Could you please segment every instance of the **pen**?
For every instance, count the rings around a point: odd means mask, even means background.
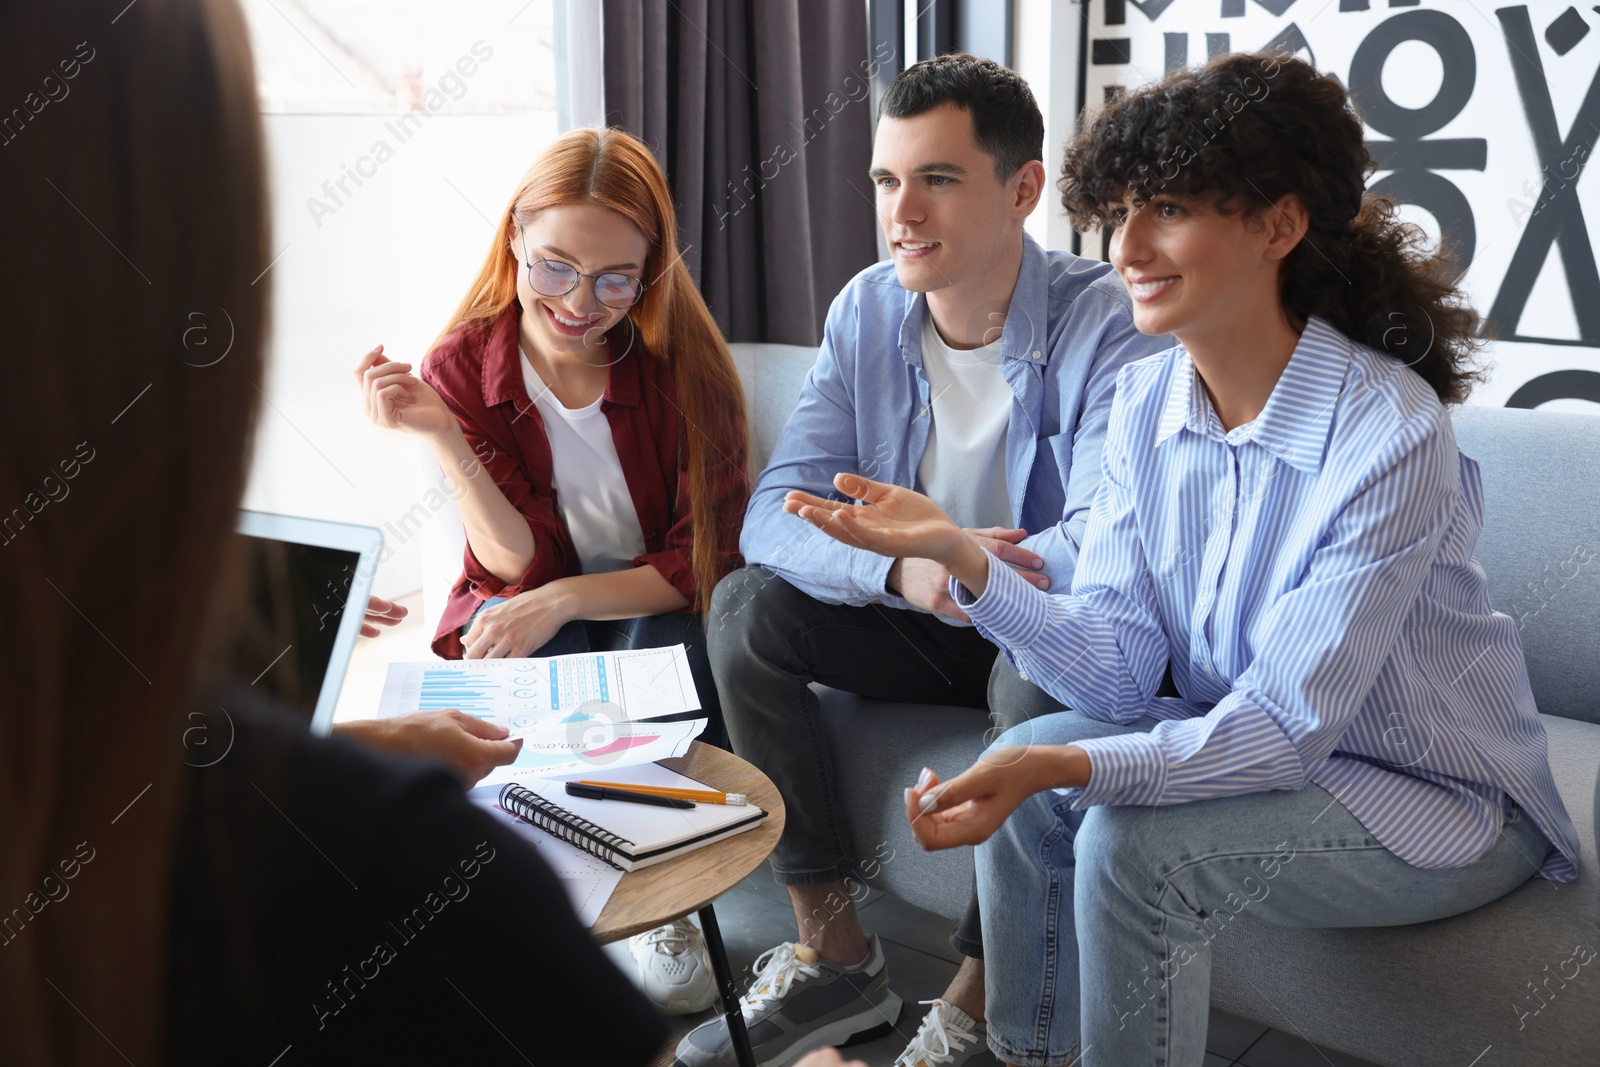
[[[621,789],[635,793],[689,800],[705,803],[721,804],[740,806],[748,803],[747,795],[740,793],[728,793],[712,790],[685,789],[590,780],[580,780],[577,784],[600,788]]]
[[[684,809],[695,808],[694,802],[687,799],[661,796],[628,790],[597,786],[579,782],[568,782],[565,787],[567,794],[587,799],[623,801]]]

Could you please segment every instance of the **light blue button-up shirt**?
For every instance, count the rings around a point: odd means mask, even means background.
[[[747,563],[767,567],[819,601],[860,606],[876,600],[902,609],[912,606],[884,589],[891,560],[838,542],[781,508],[784,494],[793,489],[837,498],[832,478],[843,471],[912,488],[929,436],[931,409],[928,382],[922,368],[921,336],[927,297],[901,287],[891,263],[878,263],[854,277],[830,307],[821,352],[748,505],[740,548]],[[1006,440],[1006,476],[1014,526],[1030,531],[1025,546],[1043,558],[1054,589],[1067,590],[1100,474],[1100,453],[1116,374],[1125,364],[1171,345],[1170,338],[1148,339],[1135,330],[1125,289],[1107,264],[1061,252],[1046,252],[1025,235],[1021,267],[1003,326],[1000,368],[1014,395]]]
[[[1119,379],[1104,452],[1105,475],[1089,521],[1071,595],[1046,596],[994,562],[981,599],[952,582],[953,593],[978,626],[1064,704],[1099,720],[1128,724],[1147,714],[1162,720],[1151,732],[1079,741],[1092,763],[1089,786],[1071,791],[1075,804],[1155,805],[1318,784],[1330,791],[1386,848],[1418,868],[1460,868],[1484,855],[1502,828],[1502,794],[1513,797],[1554,845],[1548,857],[1531,857],[1553,882],[1576,878],[1578,838],[1557,792],[1514,620],[1490,607],[1484,573],[1471,556],[1482,527],[1483,499],[1478,465],[1458,452],[1447,411],[1420,376],[1385,354],[1355,344],[1313,317],[1260,416],[1225,433],[1182,347],[1129,366]],[[1154,696],[1169,663],[1181,699]]]

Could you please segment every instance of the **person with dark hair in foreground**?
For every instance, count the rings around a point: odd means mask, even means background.
[[[807,1049],[894,1024],[902,1003],[889,987],[882,948],[860,923],[852,895],[879,856],[855,855],[841,838],[828,745],[819,740],[818,703],[809,682],[890,700],[986,708],[1002,726],[1060,708],[1058,701],[1012,669],[947,594],[948,572],[913,552],[893,561],[833,542],[782,512],[788,490],[828,493],[835,473],[858,470],[925,492],[1039,589],[1067,589],[1100,470],[1100,450],[1115,374],[1127,362],[1165,346],[1133,329],[1129,299],[1105,264],[1039,248],[1023,230],[1044,189],[1043,118],[1024,79],[990,60],[954,53],[916,63],[898,76],[882,100],[870,174],[891,262],[871,266],[853,279],[831,305],[819,358],[750,501],[740,546],[749,566],[718,584],[707,626],[711,660],[734,750],[767,773],[784,796],[788,819],[772,863],[793,904],[799,935],[765,955],[743,1003],[760,1060],[787,1063]],[[983,950],[975,901],[950,939],[967,960],[908,1043],[903,1062],[992,1063],[983,1041]],[[678,1046],[679,1061],[692,1067],[733,1063],[726,1026],[718,1019],[693,1031]],[[990,725],[974,715],[975,734]]]
[[[0,11],[0,101],[25,102],[35,116],[0,145],[6,275],[0,306],[14,353],[0,398],[0,500],[26,507],[29,521],[0,551],[0,652],[7,690],[0,726],[0,1061],[11,1067],[65,1064],[647,1063],[666,1039],[665,1024],[578,923],[556,878],[524,840],[469,803],[456,780],[429,764],[382,759],[342,740],[319,738],[249,687],[213,685],[201,677],[247,599],[234,530],[259,403],[270,278],[263,139],[244,18],[234,0],[117,0],[107,3],[5,5]],[[184,359],[183,336],[198,316],[235,332],[228,355],[203,367]],[[53,492],[51,471],[77,461],[71,495]]]
[[[1105,441],[1105,464],[1070,595],[1046,596],[1014,574],[924,495],[849,473],[835,483],[855,504],[792,492],[786,506],[843,543],[891,557],[926,556],[951,572],[950,594],[1017,664],[1036,671],[1069,710],[1011,729],[973,767],[944,783],[930,770],[906,793],[906,817],[925,848],[975,845],[987,960],[989,1048],[1010,1064],[1201,1065],[1207,1028],[1211,938],[1235,913],[1290,926],[1396,926],[1452,916],[1492,902],[1536,875],[1558,883],[1577,877],[1578,837],[1557,793],[1514,621],[1490,607],[1484,573],[1472,558],[1484,504],[1477,464],[1457,451],[1447,405],[1462,400],[1471,381],[1476,317],[1452,285],[1457,269],[1364,184],[1372,168],[1360,122],[1339,82],[1290,57],[1230,54],[1115,100],[1068,147],[1060,184],[1064,206],[1079,226],[1112,225],[1111,259],[1133,296],[1140,331],[1173,334],[1180,344],[1121,372]],[[1169,666],[1178,697],[1156,693]]]

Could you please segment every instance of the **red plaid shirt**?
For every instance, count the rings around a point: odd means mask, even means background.
[[[445,399],[490,478],[528,522],[534,536],[535,556],[527,571],[514,583],[506,583],[489,572],[466,546],[463,573],[454,586],[431,645],[444,659],[463,657],[459,633],[483,599],[514,596],[562,577],[582,574],[580,560],[558,510],[552,481],[552,458],[543,420],[524,387],[517,329],[521,308],[515,303],[486,329],[457,330],[441,340],[425,361],[421,376]],[[632,347],[611,365],[601,408],[609,423],[625,479],[637,513],[646,551],[631,563],[653,566],[692,603],[695,594],[691,560],[692,525],[683,419],[672,369],[633,338]],[[718,554],[723,573],[739,566],[738,529],[750,493],[743,445],[720,464],[714,481],[718,514],[728,516]],[[611,336],[607,343],[626,347],[629,341]]]

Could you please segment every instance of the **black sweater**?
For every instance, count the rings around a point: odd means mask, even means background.
[[[188,781],[190,793],[174,860],[169,968],[169,1061],[176,1064],[245,1064],[285,1067],[313,1064],[644,1064],[660,1049],[668,1033],[664,1022],[580,925],[558,882],[533,849],[467,800],[459,783],[432,763],[388,759],[341,740],[310,737],[300,722],[235,692],[207,718],[208,743]]]

